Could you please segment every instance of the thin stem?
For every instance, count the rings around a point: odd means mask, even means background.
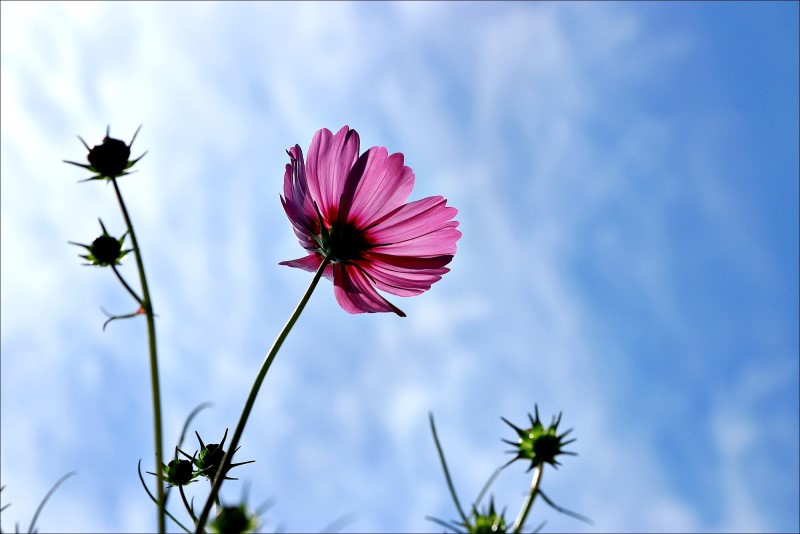
[[[156,499],[152,494],[146,484],[143,477],[141,470],[141,460],[140,458],[137,469],[140,481],[144,489],[150,498],[154,503],[158,505],[158,501]],[[166,517],[168,517],[186,532],[190,534],[193,532],[187,528],[170,513],[169,511],[165,510]]]
[[[115,265],[111,264],[111,267],[114,273],[125,288],[136,301],[142,306],[143,301],[142,300],[129,285],[120,274]]]
[[[232,460],[233,455],[237,449],[248,418],[252,409],[262,383],[275,357],[289,333],[299,317],[320,279],[325,269],[331,261],[326,257],[317,270],[311,283],[292,314],[274,342],[262,365],[251,389],[231,441],[221,464],[215,476],[212,488],[197,522],[196,534],[201,534],[210,513],[212,505],[218,498],[219,491]]]
[[[197,519],[192,508],[186,498],[183,486],[179,486],[179,492],[186,508],[192,520],[196,523]]]
[[[474,508],[477,508],[485,494],[507,464],[504,464],[497,468],[487,481],[481,490],[473,505]]]
[[[28,532],[30,534],[34,532],[34,528],[37,520],[46,503],[59,487],[61,484],[71,477],[77,473],[75,471],[71,471],[60,478],[52,487],[48,492],[37,508],[31,521]]]
[[[538,490],[542,477],[543,465],[538,465],[532,479],[530,490],[527,495],[519,514],[512,528],[513,533],[519,533],[523,527],[529,513],[532,508],[533,502],[538,492]]]
[[[429,413],[430,424],[432,433],[445,476],[448,487],[457,509],[464,525],[469,525],[469,521],[461,506],[454,488],[445,459],[442,447],[439,441],[432,413]]]
[[[539,490],[538,493],[545,502],[557,511],[564,514],[584,522],[592,526],[593,521],[587,517],[559,506],[554,503],[542,490]]]
[[[145,312],[148,332],[150,369],[153,406],[156,473],[157,477],[158,516],[158,530],[160,534],[165,534],[165,497],[163,471],[163,446],[160,387],[154,314],[140,249],[138,243],[134,229],[115,177],[111,177],[111,181],[114,187],[130,236],[140,278],[142,293],[141,305]]]

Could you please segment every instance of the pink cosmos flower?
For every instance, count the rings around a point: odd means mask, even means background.
[[[453,258],[461,232],[456,229],[458,222],[452,220],[458,210],[446,205],[446,198],[434,196],[406,203],[414,184],[415,176],[400,153],[389,155],[385,147],[372,147],[359,156],[360,142],[358,133],[345,125],[335,135],[328,129],[319,130],[313,137],[306,160],[299,145],[287,150],[291,161],[286,166],[282,204],[301,244],[308,252],[307,256],[280,264],[315,272],[326,258],[330,261],[322,274],[333,281],[335,297],[342,308],[350,313],[393,312],[401,316],[406,315],[378,293],[375,288],[400,296],[417,295],[427,290],[449,270],[446,266]]]

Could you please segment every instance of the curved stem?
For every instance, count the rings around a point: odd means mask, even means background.
[[[119,280],[125,288],[136,301],[142,306],[143,301],[142,300],[129,285],[120,274],[115,265],[112,264],[111,267],[113,271]]]
[[[131,238],[132,245],[136,260],[142,289],[142,296],[141,305],[145,312],[147,325],[152,396],[153,400],[153,406],[156,472],[157,477],[158,519],[158,530],[160,534],[165,534],[165,497],[163,471],[163,446],[160,387],[156,341],[154,314],[140,250],[134,229],[117,183],[116,178],[112,177],[111,181],[114,187],[127,228]]]
[[[504,464],[497,468],[489,478],[479,493],[478,496],[474,502],[473,508],[477,509],[477,508],[481,501],[484,496],[500,473],[505,468],[507,464]]]
[[[444,473],[449,490],[464,525],[469,525],[469,521],[460,504],[454,486],[452,482],[441,445],[439,441],[432,413],[429,413],[429,418],[431,430]]]
[[[137,469],[140,481],[144,489],[152,501],[156,504],[158,504],[157,500],[152,494],[146,484],[144,480],[143,476],[141,472],[141,460],[140,458]],[[165,510],[166,517],[168,517],[187,533],[192,534],[192,531],[187,528],[170,513],[169,511]]]
[[[197,519],[194,513],[192,508],[186,498],[183,486],[179,486],[179,492],[183,501],[184,505],[192,520],[196,523]]]
[[[44,498],[40,503],[35,512],[31,521],[30,526],[28,532],[30,534],[36,532],[34,529],[37,520],[46,503],[59,487],[61,484],[71,477],[77,473],[75,471],[71,471],[63,476],[53,485]]]
[[[261,367],[252,387],[227,451],[213,480],[213,486],[197,522],[196,534],[201,533],[208,518],[212,505],[218,498],[219,491],[231,462],[233,455],[237,449],[246,423],[254,404],[262,383],[274,359],[282,344],[296,322],[313,292],[330,261],[327,257],[319,266],[310,285],[301,299],[294,311],[274,342]]]
[[[542,477],[543,465],[539,465],[536,469],[531,484],[530,490],[526,497],[519,515],[516,519],[511,531],[516,534],[520,532],[526,520],[529,513],[532,508],[533,502],[538,492],[538,490]]]

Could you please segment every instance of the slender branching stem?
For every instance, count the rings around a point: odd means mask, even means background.
[[[158,515],[158,533],[165,534],[165,500],[164,479],[162,467],[163,463],[163,447],[161,401],[154,313],[141,253],[132,223],[115,177],[111,179],[131,240],[139,274],[142,291],[142,297],[140,302],[146,316],[148,337],[151,385],[153,404],[154,435],[155,445],[155,460],[157,480]]]
[[[140,458],[137,469],[140,481],[144,489],[150,498],[154,503],[158,505],[157,499],[155,498],[145,482],[141,470],[141,460]],[[179,521],[167,510],[165,510],[165,515],[171,519],[177,525],[183,530],[188,533],[192,534],[192,531],[190,530]]]
[[[299,317],[330,261],[327,257],[320,265],[315,274],[310,285],[284,327],[279,334],[265,358],[253,384],[234,433],[225,455],[215,476],[214,476],[212,489],[206,501],[197,523],[196,534],[200,534],[203,530],[213,505],[217,501],[220,488],[225,478],[225,474],[231,464],[233,455],[239,446],[239,442],[263,381],[275,357],[289,333]]]
[[[513,533],[519,533],[523,527],[529,513],[532,508],[533,502],[538,492],[542,477],[543,465],[539,464],[536,468],[531,483],[530,490],[526,496],[519,514],[512,528]]]
[[[191,506],[187,500],[184,491],[183,486],[179,486],[179,492],[187,511],[192,519],[196,524],[197,519]]]
[[[119,272],[116,267],[116,265],[111,264],[111,267],[114,273],[125,288],[134,299],[138,302],[141,307],[143,301],[130,286],[124,279]]]

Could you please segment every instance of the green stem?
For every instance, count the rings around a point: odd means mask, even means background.
[[[28,532],[30,534],[36,532],[35,527],[36,522],[40,514],[48,500],[53,495],[60,485],[72,476],[76,474],[76,471],[71,471],[59,479],[48,492],[37,508],[31,521],[30,526]],[[18,527],[16,532],[19,532]]]
[[[160,534],[165,534],[165,497],[163,471],[163,446],[160,387],[156,341],[156,336],[154,314],[140,249],[138,243],[134,229],[115,177],[111,177],[111,181],[114,187],[127,228],[130,235],[139,273],[142,291],[141,305],[145,312],[148,332],[151,385],[153,404],[156,473],[157,477],[158,521],[158,530]]]
[[[197,522],[196,534],[202,533],[212,507],[217,498],[226,473],[232,461],[232,457],[237,448],[246,424],[262,383],[275,357],[289,333],[299,317],[318,283],[325,269],[329,265],[330,261],[327,257],[320,265],[316,272],[312,281],[296,308],[274,342],[262,365],[251,389],[231,441],[221,464],[213,480],[213,486]]]
[[[111,264],[111,267],[114,273],[125,288],[129,293],[141,306],[143,301],[142,300],[129,285],[120,274],[115,265]]]
[[[519,533],[523,527],[529,513],[532,508],[533,502],[538,492],[542,476],[543,465],[538,465],[532,479],[530,490],[527,495],[519,514],[512,528],[513,533]]]
[[[183,501],[184,505],[192,520],[195,522],[198,521],[191,506],[186,498],[183,486],[179,486],[179,492]]]
[[[464,525],[469,525],[469,521],[460,504],[448,469],[443,451],[437,433],[432,413],[429,413],[429,417],[430,425],[433,437],[437,450],[444,473],[449,490]]]

